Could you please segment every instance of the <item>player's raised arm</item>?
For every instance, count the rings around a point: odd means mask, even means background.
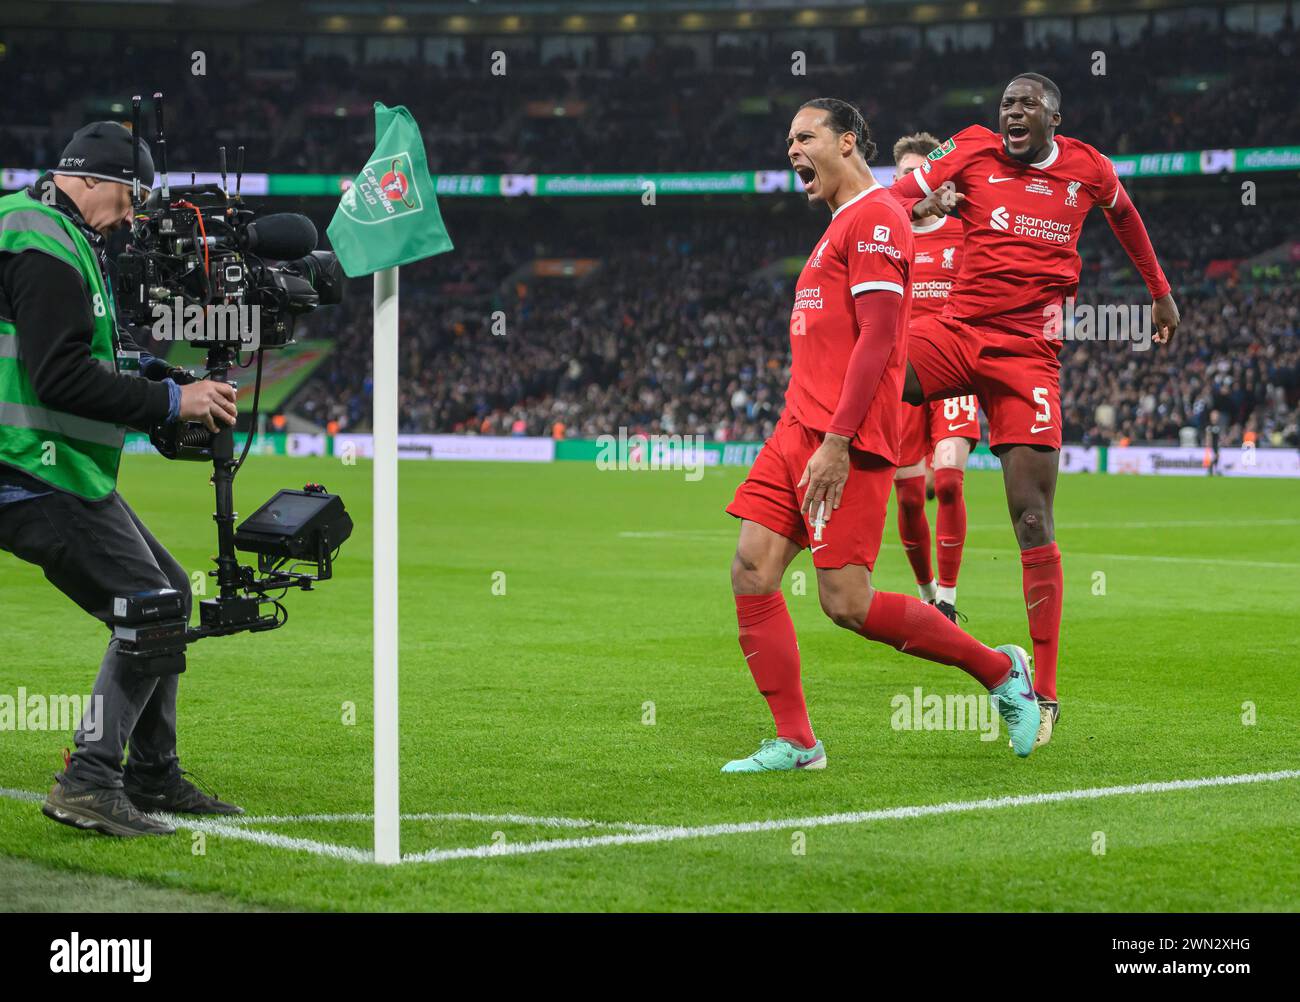
[[[968,150],[964,147],[959,150],[959,140],[965,133],[959,133],[936,148],[922,163],[922,167],[896,179],[888,191],[909,212],[914,220],[921,220],[930,216],[951,214],[967,197],[957,190],[957,179],[961,172]]]
[[[930,216],[951,214],[967,197],[958,191],[952,181],[943,181],[932,189],[927,190],[922,187],[919,176],[919,171],[914,171],[893,184],[890,189],[891,195],[910,211],[913,219],[920,220]]]
[[[1115,195],[1110,204],[1103,207],[1108,223],[1144,281],[1152,298],[1153,341],[1163,344],[1170,342],[1180,322],[1180,315],[1172,294],[1171,286],[1161,268],[1141,216],[1122,186],[1116,181]]]

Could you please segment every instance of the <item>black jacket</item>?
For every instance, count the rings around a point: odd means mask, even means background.
[[[41,402],[50,408],[86,418],[143,428],[169,417],[170,393],[167,385],[128,374],[114,374],[96,363],[90,354],[94,320],[90,294],[78,270],[45,253],[25,252],[17,254],[0,253],[0,314],[13,318],[29,378]],[[86,224],[72,199],[56,187],[56,208],[70,218],[87,238],[100,260],[101,270],[109,282],[104,257],[104,238]],[[129,351],[142,350],[119,323],[119,348]],[[53,177],[48,173],[27,190],[34,198]]]

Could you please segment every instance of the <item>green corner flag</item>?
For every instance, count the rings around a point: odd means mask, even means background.
[[[372,156],[343,195],[326,232],[346,275],[357,277],[450,251],[454,248],[441,218],[419,128],[404,105],[391,108],[375,102],[376,145]]]

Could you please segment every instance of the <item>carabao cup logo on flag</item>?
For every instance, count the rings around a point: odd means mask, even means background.
[[[423,204],[408,152],[403,152],[393,156],[384,156],[366,164],[351,187],[343,195],[339,206],[347,217],[358,223],[373,225],[423,210]]]
[[[388,108],[375,102],[375,146],[368,161],[349,184],[344,182],[339,204],[326,232],[345,273],[353,278],[406,264],[454,249],[442,221],[434,179],[430,176],[421,131],[405,107]]]
[[[418,205],[418,201],[411,200],[408,196],[410,185],[407,174],[401,170],[403,163],[400,157],[393,160],[392,167],[381,179],[381,187],[389,199],[393,201],[400,201],[408,208],[415,209]],[[418,200],[418,191],[414,197]]]

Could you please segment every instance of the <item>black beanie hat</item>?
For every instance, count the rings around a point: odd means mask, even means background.
[[[119,123],[110,121],[92,122],[78,130],[63,151],[57,164],[51,172],[57,175],[91,177],[127,184],[131,184],[133,161],[132,132]],[[139,139],[139,180],[144,189],[152,189],[154,178],[154,167],[147,141]]]

